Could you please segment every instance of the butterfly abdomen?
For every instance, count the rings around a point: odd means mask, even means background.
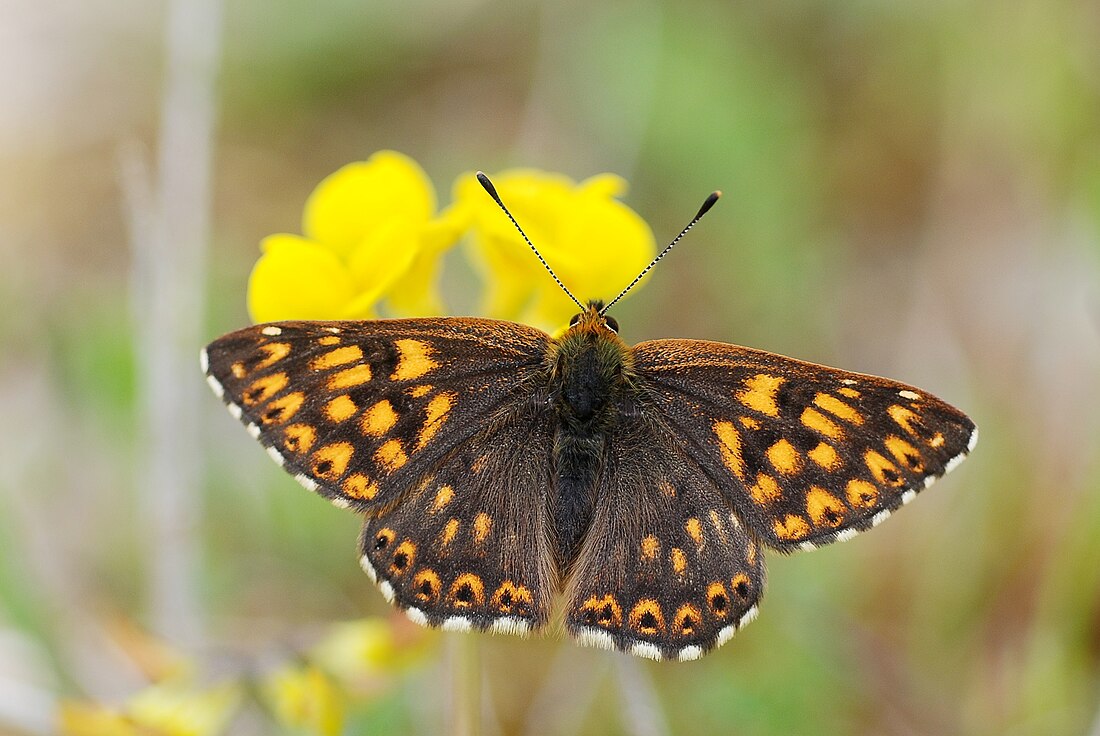
[[[550,500],[559,564],[564,570],[572,562],[591,523],[597,495],[597,483],[606,454],[606,443],[611,429],[616,425],[624,393],[629,391],[631,370],[629,349],[602,321],[595,312],[590,312],[575,326],[553,343],[549,356],[550,391],[557,421],[553,455],[555,484]]]

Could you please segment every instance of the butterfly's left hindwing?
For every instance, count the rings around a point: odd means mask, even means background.
[[[450,451],[479,430],[481,421],[525,392],[524,380],[541,370],[549,337],[535,329],[511,323],[479,319],[451,318],[337,322],[287,322],[253,326],[221,337],[202,351],[207,380],[229,409],[267,449],[270,455],[302,484],[341,505],[367,510],[393,501]]]
[[[926,392],[888,379],[846,372],[733,345],[692,340],[660,340],[638,344],[633,348],[634,366],[650,408],[660,414],[726,496],[735,511],[759,539],[780,550],[814,547],[845,538],[876,525],[961,461],[978,437],[974,423],[958,410]]]

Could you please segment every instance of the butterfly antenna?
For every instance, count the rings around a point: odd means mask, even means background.
[[[605,306],[601,309],[600,314],[604,315],[612,306],[624,296],[663,258],[714,205],[722,195],[721,191],[714,191],[706,199],[695,216],[683,229],[638,275],[633,281]]]
[[[587,308],[573,295],[559,278],[524,232],[516,220],[504,204],[491,181],[483,172],[479,171],[475,173],[478,181],[504,212],[528,245],[557,284],[578,306],[583,311]]]

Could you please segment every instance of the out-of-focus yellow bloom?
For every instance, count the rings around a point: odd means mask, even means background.
[[[374,317],[376,304],[387,295],[395,299],[396,308],[404,314],[437,312],[441,307],[435,290],[440,253],[456,241],[463,224],[455,211],[436,218],[436,196],[430,180],[415,161],[394,151],[379,151],[364,162],[348,164],[322,181],[307,200],[303,217],[303,236],[284,234],[270,236],[261,243],[262,254],[249,279],[248,306],[254,322],[290,319],[353,319]]]
[[[332,625],[327,636],[311,650],[311,660],[322,666],[348,688],[363,694],[369,694],[384,688],[392,682],[395,674],[422,659],[427,652],[426,644],[433,637],[431,632],[419,627],[409,627],[403,632],[397,631],[391,621],[379,618],[370,618]]]
[[[530,170],[509,170],[491,177],[504,203],[562,281],[583,303],[591,299],[610,300],[646,266],[655,253],[654,237],[646,221],[617,199],[628,188],[623,178],[610,174],[600,174],[578,183],[562,175]],[[466,211],[474,229],[469,254],[486,285],[481,312],[488,316],[522,321],[550,329],[559,326],[577,309],[544,270],[510,222],[471,174],[461,176],[455,184],[456,207]]]
[[[342,732],[347,705],[345,695],[326,673],[313,664],[302,666],[288,666],[274,673],[264,682],[264,692],[278,721],[284,725],[303,730],[307,733],[318,736],[337,736]]]
[[[176,679],[151,686],[139,692],[118,710],[98,705],[71,702],[62,704],[59,716],[59,731],[66,736],[212,736],[223,733],[239,702],[239,688],[231,684],[211,689],[198,689],[185,679]]]

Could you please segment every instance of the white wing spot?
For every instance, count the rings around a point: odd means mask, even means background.
[[[418,608],[413,607],[405,610],[405,613],[408,618],[415,623],[422,626],[428,626],[428,620],[426,614]]]
[[[813,550],[817,548],[817,546],[814,542],[806,541],[800,544],[799,548],[806,551]]]
[[[451,616],[442,622],[441,627],[443,630],[450,631],[469,632],[472,628],[472,623],[469,618],[462,616]]]
[[[874,515],[871,520],[872,527],[876,527],[888,518],[892,513],[888,510],[882,510]]]
[[[330,499],[331,504],[338,508],[342,509],[346,509],[350,508],[350,503],[347,499],[340,497],[335,497]]]
[[[903,505],[910,503],[916,496],[917,494],[915,490],[909,490],[904,492],[901,496],[901,500]]]
[[[494,621],[491,626],[491,630],[496,633],[511,634],[513,635],[524,636],[529,632],[530,626],[528,622],[522,619],[515,617],[504,617]]]
[[[731,624],[720,630],[715,640],[716,646],[720,646],[729,641],[737,631],[737,625]]]
[[[394,591],[392,585],[387,581],[384,580],[379,583],[379,589],[386,601],[392,603],[394,599]]]
[[[362,555],[360,558],[360,565],[363,570],[373,582],[377,582],[377,574],[367,555]]]
[[[685,647],[678,652],[677,659],[680,661],[690,661],[698,659],[702,656],[703,651],[699,646],[691,646]]]
[[[754,605],[744,613],[737,623],[737,628],[739,629],[744,627],[753,621],[757,616],[759,612],[758,606]]]
[[[610,633],[602,630],[591,627],[580,627],[574,635],[577,642],[583,646],[595,647],[600,649],[615,650],[614,640]]]
[[[841,383],[845,385],[856,385],[857,381],[853,379],[849,379],[847,378],[841,380]]]
[[[236,404],[232,403],[226,404],[227,410],[233,418],[240,420],[243,412],[240,406]]]
[[[278,465],[283,466],[285,461],[283,457],[279,451],[273,446],[267,446],[266,449],[267,453]]]
[[[331,326],[329,326],[322,329],[334,334],[339,334],[341,331],[341,329],[337,327]]]
[[[250,436],[255,439],[259,437],[260,433],[260,428],[255,423],[251,423],[247,425],[246,430]]]
[[[846,529],[837,533],[835,536],[836,541],[840,542],[847,541],[858,535],[858,531],[854,529]]]
[[[905,399],[914,400],[918,400],[922,397],[920,395],[912,391],[908,390],[899,390],[898,395]]]
[[[662,660],[661,650],[656,645],[646,642],[635,642],[628,651],[635,656],[656,660]]]
[[[204,347],[200,352],[200,366],[203,373],[207,373],[209,366],[209,361],[207,351]]]
[[[299,473],[294,476],[295,480],[308,490],[314,492],[318,491],[318,485],[314,480],[303,474]],[[335,498],[331,500],[336,506],[338,501],[345,501],[344,509],[348,505],[344,498]]]
[[[206,381],[216,396],[220,398],[224,396],[224,390],[219,381],[213,375],[206,375]]]
[[[967,450],[968,453],[972,451],[975,447],[977,443],[978,439],[978,429],[979,428],[975,427],[968,441]]]
[[[960,464],[966,457],[967,453],[963,452],[948,461],[945,467],[943,475],[945,475],[950,472]]]
[[[262,328],[261,333],[267,336],[277,336],[281,334],[283,330],[279,327],[270,325]]]

